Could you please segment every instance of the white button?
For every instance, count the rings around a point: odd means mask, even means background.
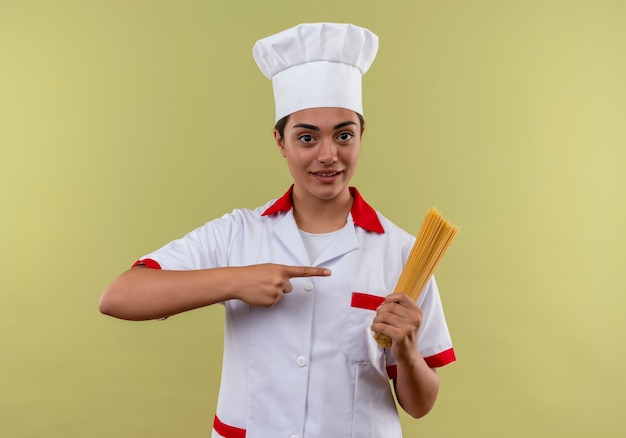
[[[313,282],[307,282],[306,284],[305,282],[304,288],[306,291],[310,291],[314,289],[314,285]]]
[[[299,438],[298,435],[294,434],[293,434],[288,438]]]
[[[303,356],[299,356],[296,360],[297,365],[301,367],[304,367],[307,363],[307,359]]]

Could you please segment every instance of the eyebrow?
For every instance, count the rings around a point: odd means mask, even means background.
[[[303,128],[312,130],[316,131],[320,131],[320,128],[314,125],[312,125],[304,123],[300,123],[295,125],[294,124],[293,128]],[[342,128],[349,125],[357,125],[357,123],[353,121],[347,121],[338,124],[333,127],[333,130],[341,129]]]

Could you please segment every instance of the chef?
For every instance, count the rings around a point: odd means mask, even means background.
[[[456,360],[434,277],[415,303],[404,293],[392,293],[415,239],[370,206],[350,181],[356,169],[365,125],[361,95],[362,77],[373,62],[378,49],[378,37],[369,30],[352,24],[304,23],[255,42],[252,55],[263,74],[272,80],[275,102],[275,142],[293,177],[293,183],[284,194],[255,209],[242,208],[213,220],[141,258],[103,292],[99,309],[106,314],[128,320],[162,319],[186,311],[219,303],[225,308],[225,333],[221,384],[212,434],[213,438],[294,438],[349,437],[394,438],[402,436],[396,403],[416,419],[428,413],[434,405],[440,384],[435,369]],[[391,348],[381,348],[372,337],[375,331],[392,338]]]

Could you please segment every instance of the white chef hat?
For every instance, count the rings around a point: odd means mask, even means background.
[[[362,78],[373,62],[378,50],[378,37],[367,29],[349,24],[325,23],[304,23],[257,41],[253,48],[253,56],[262,73],[272,81],[276,108],[276,121],[294,112],[305,109],[323,107],[338,107],[352,110],[363,115],[361,87]]]

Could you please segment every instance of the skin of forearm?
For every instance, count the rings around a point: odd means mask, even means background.
[[[394,382],[394,386],[397,398],[400,405],[408,414],[415,418],[420,418],[426,415],[431,410],[435,403],[438,394],[439,386],[439,379],[435,370],[430,368],[419,354],[410,359],[397,362],[397,376]]]
[[[238,299],[250,305],[269,307],[274,305],[293,289],[290,279],[297,277],[322,276],[333,275],[329,269],[318,267],[294,266],[266,263],[256,265],[214,268],[201,270],[178,271],[158,270],[141,267],[134,268],[121,275],[104,291],[99,306],[101,312],[121,319],[142,320],[161,318],[231,299]]]
[[[186,271],[173,271],[159,270],[142,267],[137,267],[125,272],[109,285],[102,294],[99,304],[99,310],[104,314],[122,319],[140,321],[167,317],[183,312],[221,302],[234,296],[231,287],[232,281],[228,281],[228,274],[225,267],[208,270]]]

